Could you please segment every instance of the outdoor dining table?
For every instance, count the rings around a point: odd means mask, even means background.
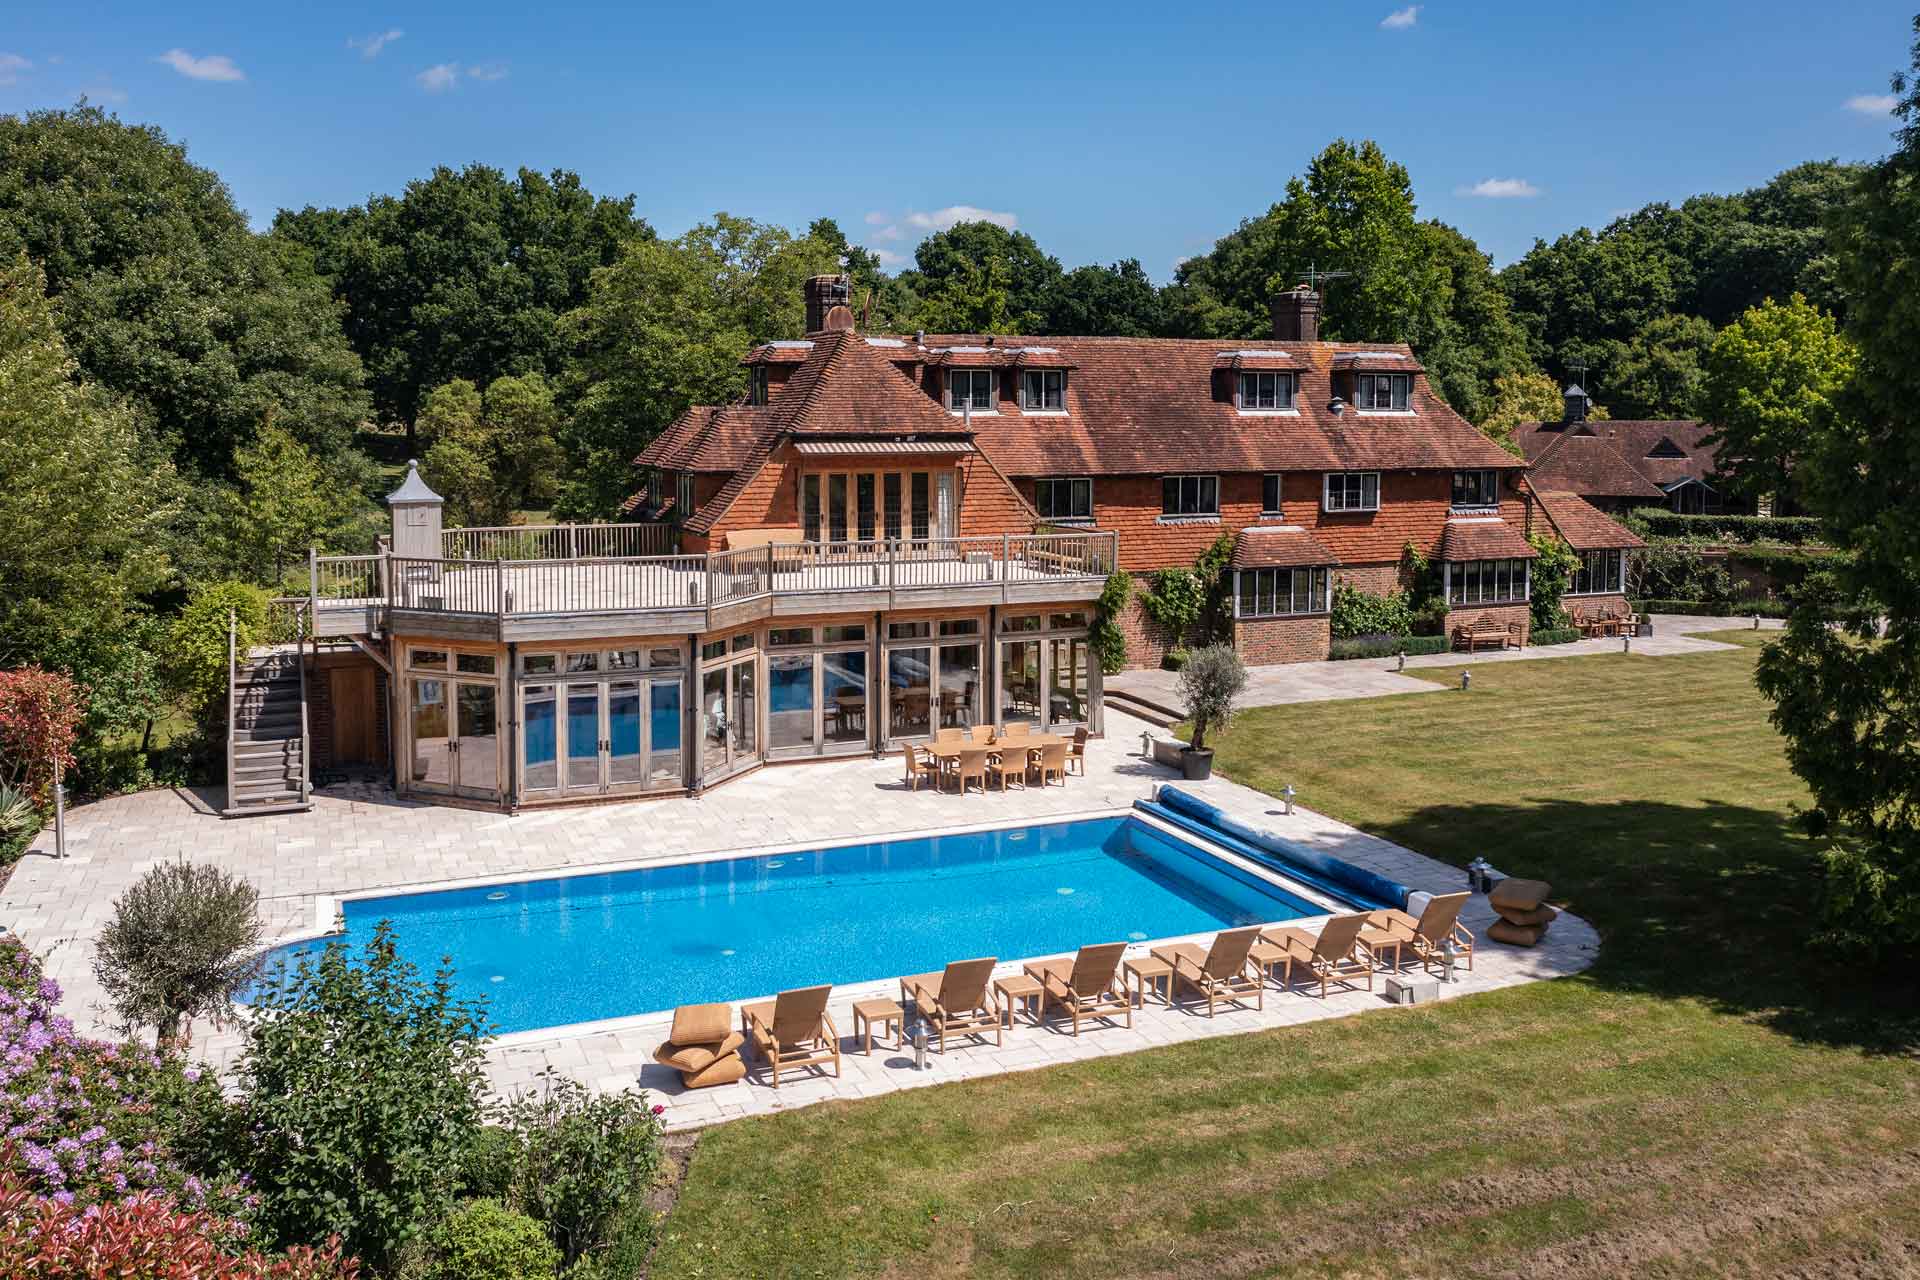
[[[1020,737],[997,736],[991,743],[981,744],[970,741],[948,744],[929,744],[924,750],[943,763],[956,760],[964,753],[977,750],[1000,751],[1010,748],[1039,748],[1051,745],[1061,745],[1070,743],[1071,739],[1056,735],[1033,734]]]

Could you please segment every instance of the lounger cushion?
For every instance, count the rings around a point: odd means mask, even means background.
[[[1510,907],[1495,907],[1499,914],[1507,923],[1521,927],[1542,926],[1549,924],[1559,913],[1553,906],[1543,904],[1530,910],[1526,910]]]
[[[734,1082],[744,1078],[747,1072],[747,1065],[743,1058],[736,1053],[719,1059],[700,1071],[683,1075],[683,1083],[688,1089],[702,1088]]]
[[[1510,907],[1525,910],[1540,906],[1551,892],[1551,887],[1547,882],[1514,878],[1500,880],[1489,895],[1489,901],[1495,908]]]
[[[727,1036],[733,1024],[732,1007],[723,1003],[679,1006],[676,1010],[669,1039],[677,1045],[692,1045],[721,1040]]]
[[[656,1061],[687,1073],[702,1071],[720,1058],[737,1054],[745,1038],[735,1030],[720,1040],[690,1044],[682,1044],[672,1041],[662,1044],[656,1052]]]
[[[1487,935],[1494,940],[1516,946],[1529,947],[1536,945],[1546,930],[1546,926],[1526,926],[1514,925],[1504,920],[1496,920],[1487,927]]]

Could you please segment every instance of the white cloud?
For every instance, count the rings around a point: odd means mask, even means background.
[[[867,225],[874,226],[884,225],[890,221],[890,216],[883,211],[871,211],[864,215],[864,220]]]
[[[1392,12],[1379,22],[1380,28],[1388,30],[1402,30],[1416,26],[1419,11],[1422,6],[1415,4]]]
[[[0,86],[11,86],[17,83],[20,74],[32,70],[32,63],[27,59],[14,53],[0,53]]]
[[[377,57],[388,44],[403,38],[404,31],[396,28],[362,38],[347,40],[347,46],[360,51],[363,58],[370,60]]]
[[[1532,198],[1542,194],[1541,189],[1523,178],[1488,178],[1468,187],[1460,187],[1455,190],[1456,195],[1493,199]]]
[[[171,67],[181,74],[195,80],[222,82],[244,81],[246,75],[225,55],[192,56],[182,49],[174,48],[154,59]]]
[[[907,264],[910,260],[908,255],[891,251],[886,249],[875,248],[871,250],[882,267],[888,270],[894,270]]]
[[[129,96],[125,91],[108,84],[103,84],[98,86],[84,89],[81,95],[93,104],[119,105],[124,104]]]
[[[1011,230],[1018,226],[1018,216],[1010,212],[995,211],[967,205],[955,205],[931,212],[908,211],[901,221],[918,230],[943,231],[963,222],[983,221]]]
[[[1855,95],[1847,99],[1845,105],[1847,109],[1860,114],[1872,116],[1883,116],[1891,113],[1898,104],[1897,96],[1890,94],[1865,94]]]
[[[508,74],[508,69],[504,64],[496,63],[488,63],[471,66],[467,69],[468,77],[483,82],[492,82],[505,78]]]
[[[421,87],[429,92],[442,92],[452,89],[457,83],[460,72],[459,65],[452,63],[443,63],[431,67],[419,73],[416,78]]]

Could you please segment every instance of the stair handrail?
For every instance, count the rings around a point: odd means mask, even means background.
[[[229,712],[226,737],[227,783],[226,807],[230,810],[236,806],[236,775],[235,738],[238,708],[237,702],[236,651],[237,617],[235,609],[229,608],[228,654],[229,680]]]
[[[314,628],[313,601],[307,603],[307,616],[302,622],[296,610],[296,619],[299,624],[297,640],[297,660],[299,675],[301,730],[300,769],[300,800],[303,805],[309,804],[311,788],[310,765],[312,746],[310,737],[306,669],[306,651],[308,635]]]

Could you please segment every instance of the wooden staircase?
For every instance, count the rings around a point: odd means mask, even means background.
[[[230,681],[227,801],[223,816],[234,817],[311,809],[308,717],[306,702],[304,647],[263,650],[241,658],[235,652],[230,631]]]

